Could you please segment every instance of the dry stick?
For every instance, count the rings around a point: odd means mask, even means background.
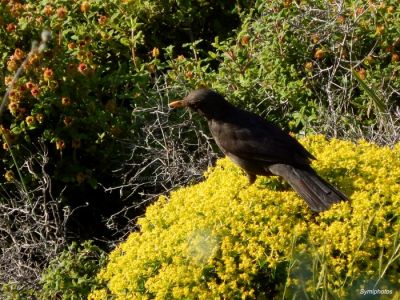
[[[0,120],[7,104],[8,104],[8,99],[9,95],[25,66],[33,54],[39,53],[43,52],[46,48],[47,43],[51,38],[51,32],[46,30],[41,33],[41,41],[39,45],[37,41],[33,41],[31,49],[26,58],[18,69],[13,78],[7,89],[0,106]],[[9,149],[11,156],[18,173],[23,188],[29,199],[29,194],[21,173],[21,172],[13,152],[10,144],[4,131],[0,129],[1,134],[2,134],[8,149]]]

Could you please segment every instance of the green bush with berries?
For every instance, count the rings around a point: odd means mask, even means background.
[[[7,182],[23,180],[29,188],[30,174],[22,172],[18,175],[16,169],[21,167],[26,156],[37,151],[38,142],[46,144],[51,162],[49,172],[53,180],[54,193],[62,193],[65,204],[77,207],[88,204],[95,210],[98,206],[111,207],[109,215],[126,205],[119,202],[117,192],[110,196],[101,191],[89,191],[99,188],[99,183],[107,187],[120,186],[120,179],[113,176],[113,171],[121,167],[121,162],[131,155],[124,139],[137,146],[141,146],[143,135],[140,130],[148,120],[145,114],[131,112],[153,107],[159,100],[159,95],[152,88],[166,67],[161,49],[172,42],[169,38],[176,38],[177,46],[194,38],[206,38],[217,33],[219,28],[224,28],[228,34],[229,23],[238,24],[240,9],[247,8],[239,5],[220,4],[209,10],[206,2],[178,3],[171,1],[148,1],[141,3],[134,1],[43,1],[38,4],[33,1],[2,2],[0,38],[4,42],[0,45],[1,61],[6,68],[2,70],[1,78],[4,83],[0,89],[3,95],[12,82],[17,70],[22,66],[22,72],[10,89],[5,112],[2,116],[1,125],[3,150],[1,154],[3,179]],[[39,40],[42,31],[48,31],[52,38],[43,51],[30,52],[32,41]],[[206,28],[204,32],[195,28],[195,34],[182,35],[190,24]],[[171,35],[163,35],[166,23]],[[212,18],[216,21],[212,24],[207,21]],[[97,206],[96,201],[104,203]]]
[[[227,95],[231,101],[243,107],[267,116],[289,130],[323,132],[333,135],[354,138],[364,135],[381,143],[395,142],[399,137],[397,133],[399,114],[397,108],[399,104],[400,33],[397,25],[400,21],[400,14],[396,1],[327,1],[261,1],[256,3],[251,11],[245,17],[235,37],[222,40],[216,37],[213,44],[214,49],[202,54],[208,57],[205,61],[200,58],[187,62],[184,70],[174,68],[169,74],[171,81],[189,81],[192,86],[205,85],[211,86]],[[216,60],[219,68],[210,72]]]

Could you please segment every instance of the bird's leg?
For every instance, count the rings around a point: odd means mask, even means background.
[[[255,181],[257,176],[255,174],[247,173],[247,176],[249,181],[249,185],[252,185]]]

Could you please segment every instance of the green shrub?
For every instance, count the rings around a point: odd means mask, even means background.
[[[172,81],[180,80],[193,86],[206,85],[214,87],[242,107],[264,115],[293,131],[314,129],[316,132],[329,131],[333,134],[360,137],[358,130],[368,136],[372,135],[368,130],[375,130],[381,132],[373,136],[377,141],[395,141],[399,139],[397,131],[390,128],[381,113],[388,113],[395,116],[395,125],[399,126],[396,108],[399,103],[400,40],[398,38],[400,17],[399,8],[396,1],[334,1],[320,0],[318,1],[258,1],[254,7],[244,20],[235,37],[224,40],[216,38],[213,44],[214,50],[207,53],[200,51],[199,58],[186,63],[183,68],[174,68],[170,74]],[[357,80],[356,75],[373,91],[373,95]],[[218,70],[213,68],[218,61]],[[205,56],[209,59],[199,59]]]
[[[106,260],[106,253],[96,246],[90,240],[79,245],[74,242],[56,258],[54,259],[43,273],[41,279],[42,289],[37,293],[38,299],[82,299],[86,298],[90,291],[95,287],[97,282],[95,275],[105,264]]]
[[[92,292],[88,299],[253,299],[290,298],[329,299],[359,296],[363,289],[386,289],[396,293],[400,285],[398,274],[400,250],[400,184],[400,144],[393,148],[381,147],[362,141],[355,144],[335,139],[328,141],[319,136],[302,139],[302,143],[318,158],[312,166],[323,176],[350,196],[350,201],[335,205],[328,211],[315,215],[296,194],[276,177],[258,178],[255,184],[248,186],[246,176],[227,159],[219,160],[216,167],[208,171],[204,182],[177,190],[148,208],[145,216],[138,221],[140,232],[133,233],[109,255],[109,264],[97,275],[108,287]]]
[[[20,168],[28,156],[37,153],[38,141],[47,147],[50,161],[47,171],[52,178],[52,194],[57,195],[62,194],[63,206],[75,207],[91,206],[91,212],[84,212],[84,208],[71,217],[79,220],[68,224],[80,224],[79,229],[71,228],[88,238],[101,228],[100,236],[107,231],[100,220],[120,211],[123,207],[142,200],[138,193],[146,194],[143,190],[127,193],[134,194],[129,204],[120,202],[118,193],[105,194],[99,187],[99,182],[104,187],[126,186],[113,172],[132,154],[133,164],[139,165],[143,159],[141,155],[133,154],[121,140],[130,140],[134,148],[149,148],[144,144],[147,137],[143,128],[155,119],[147,110],[156,108],[160,101],[157,83],[162,76],[160,71],[166,68],[162,47],[166,47],[173,39],[177,47],[194,39],[212,39],[220,27],[227,34],[238,24],[240,8],[245,9],[251,2],[219,3],[211,9],[207,1],[78,1],[11,1],[1,3],[0,18],[0,60],[4,66],[0,72],[0,95],[4,94],[18,68],[26,61],[21,74],[9,93],[9,101],[1,115],[1,139],[0,166],[1,178],[0,183],[21,181],[27,190],[34,187],[37,180],[28,170]],[[53,37],[45,51],[28,56],[32,40],[39,40],[43,30],[48,30]],[[160,177],[153,168],[141,177]],[[190,24],[194,26],[191,33],[187,28]],[[152,194],[158,192],[157,188],[152,187]]]
[[[96,279],[96,275],[103,266],[104,268],[106,261],[106,253],[92,243],[92,241],[86,241],[79,245],[75,241],[71,244],[55,258],[54,258],[43,272],[40,281],[40,289],[36,288],[22,288],[17,283],[11,282],[3,285],[0,290],[2,298],[11,300],[20,299],[41,299],[45,300],[52,299],[82,299],[86,298],[92,289],[100,287],[98,280]]]

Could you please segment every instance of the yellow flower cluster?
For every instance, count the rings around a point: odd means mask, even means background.
[[[311,299],[322,298],[338,298],[359,296],[361,290],[370,288],[390,290],[400,285],[399,268],[400,240],[400,144],[391,149],[360,141],[356,144],[335,139],[328,141],[322,136],[303,138],[302,143],[319,159],[312,164],[321,175],[350,196],[350,201],[335,205],[329,211],[318,214],[313,213],[299,196],[277,177],[259,177],[255,184],[249,186],[243,172],[226,159],[222,159],[206,173],[206,180],[199,184],[179,189],[171,194],[169,198],[161,197],[158,202],[148,208],[145,216],[139,220],[140,231],[132,234],[110,254],[108,264],[97,277],[106,284],[106,288],[94,291],[88,299],[219,299],[292,298],[299,294]]]

